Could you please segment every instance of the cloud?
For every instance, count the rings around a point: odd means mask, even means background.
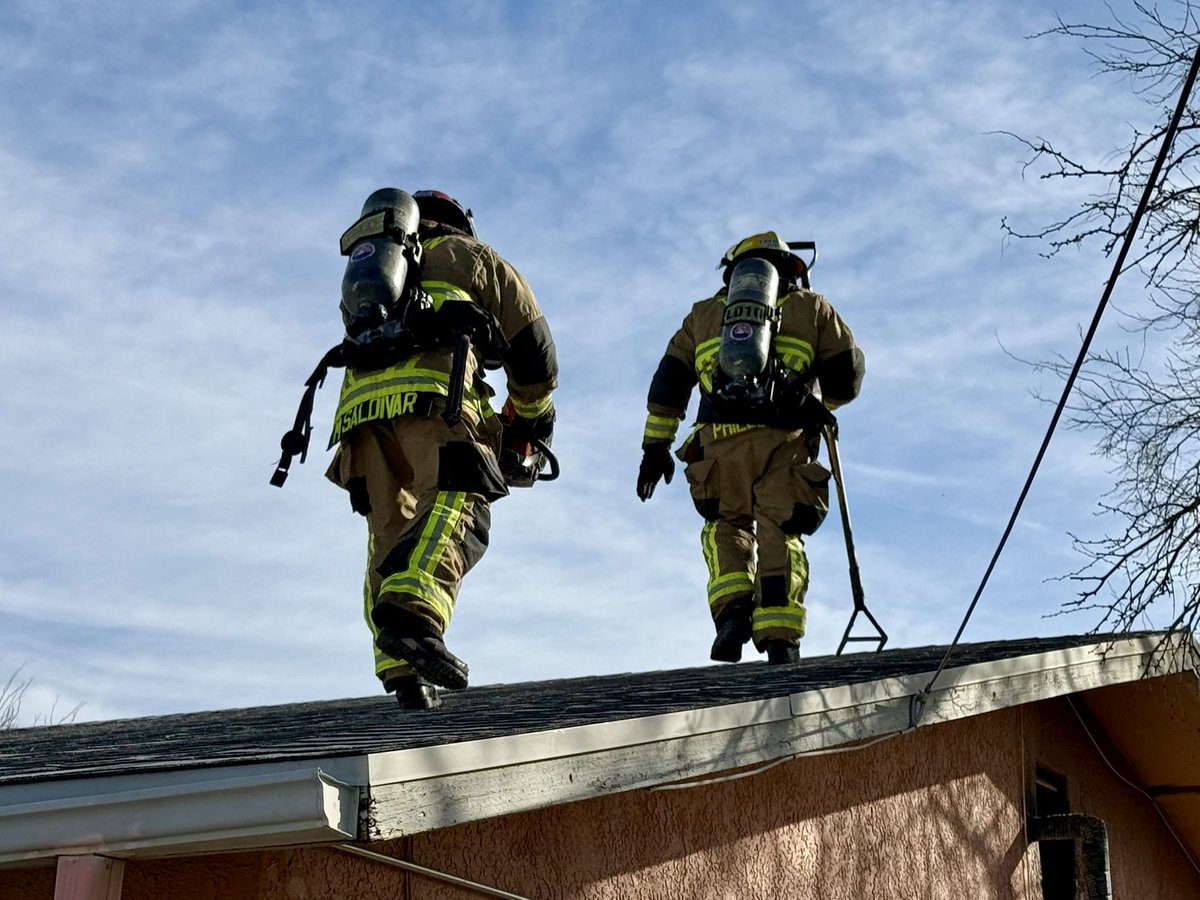
[[[864,396],[843,412],[843,454],[867,597],[896,644],[946,642],[1001,528],[1049,415],[1031,392],[1053,390],[1054,378],[1015,361],[1072,354],[1107,269],[1088,254],[1046,261],[1025,245],[1002,246],[1000,216],[1039,222],[1078,201],[1072,187],[1022,180],[1020,146],[989,131],[1044,133],[1090,149],[1111,147],[1136,106],[1090,75],[1072,47],[1024,37],[1048,22],[1037,4],[804,4],[781,43],[777,8],[763,3],[628,5],[459,3],[452,7],[276,7],[200,0],[160,8],[120,2],[66,16],[20,1],[0,13],[0,88],[13,100],[0,114],[0,240],[0,486],[6,498],[0,554],[0,657],[28,664],[42,713],[53,696],[93,718],[349,696],[376,690],[361,607],[364,525],[323,477],[323,433],[338,393],[336,372],[316,401],[317,445],[280,492],[266,484],[309,371],[339,335],[337,237],[379,185],[450,190],[474,208],[481,231],[530,278],[555,333],[563,368],[556,439],[563,477],[496,504],[491,550],[465,583],[450,638],[480,683],[703,664],[711,641],[696,517],[681,475],[644,505],[633,496],[647,385],[667,341],[691,303],[716,289],[715,263],[728,244],[765,226],[819,243],[815,282],[843,312],[869,356]],[[1029,513],[970,633],[997,638],[1040,633],[1065,592],[1043,581],[1069,564],[1064,531],[1090,518],[1089,499],[1106,479],[1085,438],[1057,439]],[[834,514],[814,539],[809,653],[832,652],[851,609],[839,525]]]

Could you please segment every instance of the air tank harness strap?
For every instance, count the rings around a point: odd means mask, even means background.
[[[306,387],[299,406],[292,429],[283,435],[280,443],[282,454],[270,482],[273,486],[282,487],[285,483],[292,458],[296,456],[300,457],[300,463],[305,462],[312,430],[311,420],[316,390],[322,386],[330,368],[335,367],[342,367],[346,366],[345,344],[340,343],[326,353],[305,383]]]

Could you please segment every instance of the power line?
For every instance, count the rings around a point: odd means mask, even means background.
[[[953,640],[947,649],[936,671],[922,692],[915,698],[913,720],[914,726],[924,707],[924,701],[947,664],[975,609],[1012,531],[1064,410],[1075,382],[1088,354],[1091,344],[1128,254],[1163,167],[1170,151],[1200,67],[1200,45],[1198,45],[1188,74],[1186,78],[1173,116],[1166,131],[1160,151],[1147,182],[1138,207],[1125,233],[1123,242],[1085,338],[1027,478],[1003,534]]]

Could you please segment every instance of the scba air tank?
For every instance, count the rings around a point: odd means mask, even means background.
[[[779,287],[779,275],[775,265],[765,259],[754,257],[738,262],[730,276],[728,295],[723,319],[718,364],[724,374],[735,381],[746,381],[765,374],[770,360],[776,305]]]
[[[420,249],[416,236],[420,216],[417,203],[411,195],[399,189],[383,188],[372,193],[364,203],[360,217],[341,237],[341,253],[349,257],[341,287],[341,312],[348,336],[354,337],[366,330],[384,324],[397,310],[397,302],[404,292],[410,273],[419,261]]]

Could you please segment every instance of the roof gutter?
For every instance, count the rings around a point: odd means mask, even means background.
[[[99,854],[113,857],[175,855],[225,850],[351,840],[356,838],[360,788],[337,780],[317,768],[246,777],[205,779],[202,772],[192,773],[198,780],[155,787],[129,790],[116,778],[110,790],[84,796],[0,806],[0,863],[51,857]]]

